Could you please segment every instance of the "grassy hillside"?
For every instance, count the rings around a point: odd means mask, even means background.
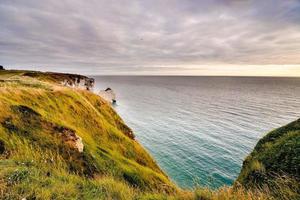
[[[56,190],[62,190],[71,183],[74,190],[87,189],[82,186],[84,178],[90,178],[94,181],[101,177],[109,177],[108,181],[120,181],[117,185],[124,184],[138,188],[143,191],[158,191],[168,193],[174,192],[175,188],[168,178],[144,149],[131,137],[131,131],[111,107],[98,96],[88,91],[59,86],[57,76],[40,73],[33,75],[27,76],[28,72],[12,71],[0,71],[0,79],[0,141],[1,151],[0,169],[6,168],[0,171],[1,179],[10,180],[2,190],[15,190],[17,196],[38,195],[42,193],[43,187],[36,186],[45,186],[49,193],[57,194]],[[69,133],[77,135],[82,138],[84,149],[80,152],[65,140],[63,136]],[[78,179],[78,183],[72,179]],[[64,74],[63,79],[67,78]]]
[[[206,200],[243,199],[247,200],[262,199],[274,199],[273,194],[267,189],[254,187],[246,189],[242,187],[224,187],[215,191],[204,188],[198,188],[193,191],[185,191],[180,189],[172,183],[151,157],[134,138],[133,133],[112,108],[100,97],[89,91],[62,86],[61,82],[67,79],[82,78],[87,78],[79,75],[22,71],[4,71],[0,70],[0,199],[72,199],[122,199],[126,200],[137,199],[151,200],[160,199]],[[299,122],[296,122],[297,131],[289,128],[288,141],[297,146],[287,146],[287,152],[292,147],[296,148],[295,154],[286,157],[286,166],[290,167],[289,162],[298,165],[300,160],[294,160],[299,154]],[[246,164],[238,180],[245,185],[247,179]],[[268,152],[266,157],[276,154],[283,146]],[[299,173],[299,164],[298,168],[290,168],[292,175]],[[259,163],[265,164],[251,153],[251,157],[257,159]],[[291,191],[292,195],[286,195],[288,200],[295,192]],[[277,134],[270,138],[277,139]],[[257,146],[264,146],[261,141]],[[244,163],[252,162],[249,158]],[[268,164],[264,168],[268,170]],[[292,138],[297,138],[294,142]]]
[[[254,150],[245,160],[240,174],[237,180],[242,185],[247,188],[260,187],[268,187],[272,192],[278,190],[278,184],[280,182],[286,186],[285,188],[290,188],[294,192],[298,199],[300,199],[300,128],[300,119],[299,119],[289,124],[274,130],[269,133],[258,142]]]

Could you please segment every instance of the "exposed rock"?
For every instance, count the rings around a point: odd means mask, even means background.
[[[83,152],[84,146],[82,140],[82,138],[76,135],[75,134],[76,138],[75,143],[76,141],[75,145],[79,152]]]
[[[95,80],[92,78],[87,78],[89,79],[85,79],[85,85],[87,90],[91,90],[94,86]]]
[[[3,66],[0,65],[0,70],[5,70]]]
[[[107,101],[112,103],[116,103],[116,96],[114,92],[111,88],[108,88],[105,90],[98,91],[100,92],[98,93],[101,97]]]
[[[66,79],[62,82],[62,85],[69,87],[75,87],[75,85],[73,81]]]
[[[28,71],[23,74],[23,76],[28,76],[34,78],[40,78],[44,79],[46,74],[49,79],[49,80],[54,81],[68,87],[76,87],[88,90],[92,90],[94,86],[95,82],[95,80],[86,76],[75,74],[61,73],[45,72],[47,73],[37,72],[32,72]]]
[[[94,86],[95,80],[93,78],[73,77],[71,78],[65,79],[62,83],[62,85],[69,87],[71,87],[75,88],[75,87],[84,89],[88,90],[92,90]]]
[[[135,139],[135,136],[132,130],[127,130],[129,131],[124,132],[126,136],[127,135],[129,138],[134,139]]]
[[[65,127],[56,127],[56,130],[60,133],[62,138],[64,142],[70,146],[71,148],[79,150],[77,151],[79,152],[83,152],[84,146],[82,140],[82,138],[77,135],[76,134],[74,130],[69,129]]]

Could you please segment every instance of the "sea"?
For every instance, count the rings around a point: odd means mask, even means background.
[[[205,186],[215,189],[225,185],[232,185],[239,173],[244,159],[252,151],[259,139],[267,133],[300,117],[300,78],[247,77],[214,77],[180,76],[96,76],[95,92],[111,87],[117,95],[117,102],[114,108],[128,125],[133,129],[137,139],[148,151],[169,177],[178,185],[183,188],[193,188],[199,186]]]

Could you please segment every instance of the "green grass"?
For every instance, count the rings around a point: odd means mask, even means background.
[[[260,187],[260,188],[265,187],[269,188],[269,191],[274,193],[274,195],[287,196],[296,196],[296,199],[300,199],[300,119],[299,119],[287,125],[270,132],[258,142],[254,150],[245,160],[240,174],[236,182],[237,182],[247,188]],[[285,187],[281,187],[281,185],[285,185]]]
[[[0,199],[115,199],[142,199],[147,200],[166,199],[170,200],[183,199],[189,200],[240,199],[272,199],[276,197],[271,189],[277,190],[277,196],[294,198],[298,191],[294,179],[286,178],[278,178],[270,184],[262,184],[260,188],[229,187],[225,187],[215,191],[200,187],[192,191],[182,190],[175,185],[158,166],[152,158],[137,141],[132,138],[131,130],[116,113],[111,106],[98,96],[88,91],[60,86],[61,81],[78,75],[19,71],[0,71],[0,190]],[[298,128],[288,128],[288,134],[274,134],[272,142],[258,143],[258,147],[263,149],[266,155],[262,157],[252,153],[245,163],[251,163],[250,167],[245,166],[238,180],[252,172],[266,173],[273,166],[282,166],[289,167],[289,164],[298,164],[299,136]],[[82,138],[84,146],[83,152],[79,152],[70,145],[62,140],[61,134],[63,130],[74,133]],[[294,147],[287,156],[284,164],[276,162],[282,157],[277,157],[282,149]],[[275,159],[270,166],[264,162],[269,156]],[[299,172],[292,167],[289,175]]]
[[[300,119],[299,119],[287,125],[273,131],[269,133],[257,143],[256,147],[253,151],[247,158],[244,162],[242,170],[240,175],[237,181],[246,186],[248,185],[264,183],[271,178],[279,175],[289,176],[294,178],[300,180]]]

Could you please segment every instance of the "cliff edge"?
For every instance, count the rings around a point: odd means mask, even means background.
[[[247,188],[268,188],[269,190],[277,195],[282,195],[278,193],[284,193],[285,189],[289,188],[289,193],[294,193],[294,199],[300,199],[300,119],[299,119],[284,126],[274,130],[264,136],[257,144],[251,154],[247,157],[243,163],[242,169],[238,178],[237,179],[236,184],[240,184]]]
[[[111,198],[115,190],[116,199],[123,199],[117,194],[125,190],[123,194],[130,195],[132,188],[145,192],[155,191],[165,193],[172,193],[176,188],[151,157],[134,138],[131,130],[105,100],[84,88],[66,87],[63,82],[73,82],[80,79],[88,79],[86,77],[79,75],[6,70],[0,73],[0,187],[0,196],[4,199],[58,199],[70,198],[79,199],[102,199]]]

